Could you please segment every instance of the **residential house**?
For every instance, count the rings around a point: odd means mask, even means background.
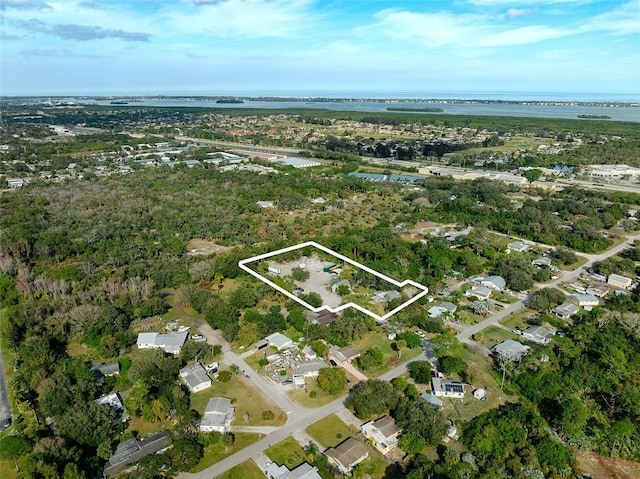
[[[443,378],[437,377],[433,377],[431,381],[432,391],[433,395],[437,397],[464,398],[465,392],[463,383],[458,381],[446,380]]]
[[[264,472],[267,478],[272,479],[321,479],[317,468],[305,462],[300,465],[291,471],[284,465],[279,466],[273,462],[268,462]]]
[[[291,339],[284,335],[280,333],[274,333],[264,338],[269,341],[269,344],[279,350],[289,349],[293,347],[295,343]]]
[[[317,313],[309,310],[305,310],[305,316],[309,322],[314,323],[320,324],[326,326],[336,320],[339,317],[336,314],[326,310],[323,310]]]
[[[550,257],[546,256],[541,256],[534,260],[533,260],[531,264],[539,268],[551,268],[552,264],[552,261]]]
[[[189,365],[181,369],[179,375],[192,393],[195,393],[211,387],[212,383],[211,379],[202,365],[196,362],[195,364]]]
[[[431,307],[428,311],[430,318],[438,318],[443,316],[446,317],[453,316],[457,309],[457,307],[455,304],[448,302],[442,302],[439,304]]]
[[[581,307],[593,307],[599,305],[599,298],[596,296],[588,294],[573,294],[569,296],[569,301]]]
[[[352,346],[346,346],[342,348],[338,348],[337,346],[331,346],[329,358],[340,364],[347,362],[347,363],[351,363],[352,360],[360,357],[361,353],[358,349]]]
[[[116,362],[112,363],[104,363],[92,362],[90,369],[94,376],[97,383],[102,385],[105,377],[109,377],[120,373],[120,364]]]
[[[124,422],[128,420],[129,416],[120,397],[117,392],[112,392],[112,393],[102,396],[94,401],[97,405],[109,405],[119,416],[121,421]]]
[[[270,201],[258,201],[257,200],[256,205],[262,208],[274,208],[274,203]]]
[[[524,338],[533,342],[544,345],[548,343],[555,336],[555,332],[547,329],[542,326],[531,326],[523,331],[521,335]]]
[[[510,339],[508,339],[496,345],[491,350],[496,354],[502,359],[511,360],[520,360],[529,351],[530,347],[522,344],[520,342]]]
[[[474,285],[469,289],[465,292],[465,296],[470,297],[475,297],[479,300],[485,301],[489,299],[493,291],[493,289],[483,286]]]
[[[386,454],[398,445],[398,437],[400,430],[391,416],[384,416],[374,421],[370,421],[362,425],[361,428],[363,434],[366,438],[371,440],[373,444],[382,454]]]
[[[621,275],[615,274],[610,274],[606,283],[614,287],[624,289],[628,289],[631,285],[633,283],[632,279],[626,277]]]
[[[294,362],[292,364],[292,371],[294,375],[301,375],[305,377],[314,377],[318,376],[320,369],[327,367],[327,364],[320,360],[310,360],[312,361]]]
[[[607,286],[603,283],[597,283],[590,285],[586,290],[587,294],[595,296],[599,298],[603,298],[609,291],[609,287]]]
[[[227,432],[233,419],[235,408],[231,407],[231,400],[223,397],[210,398],[200,423],[200,431],[203,432],[214,432],[212,431],[223,433]]]
[[[149,333],[139,333],[137,341],[137,345],[139,349],[162,349],[166,352],[172,354],[179,354],[188,336],[188,331],[184,331],[180,332],[160,333],[155,332]]]
[[[388,302],[392,301],[401,297],[401,293],[394,290],[388,291],[378,291],[373,294],[371,298],[371,302],[374,303],[384,302]]]
[[[500,276],[492,275],[494,276],[489,276],[481,280],[480,281],[480,285],[484,286],[493,290],[500,291],[506,287],[506,281]]]
[[[579,312],[579,307],[573,303],[565,302],[558,306],[557,306],[551,310],[551,313],[558,317],[562,319],[569,319],[573,316]]]
[[[329,464],[335,467],[343,474],[348,474],[357,465],[369,457],[368,451],[366,447],[354,438],[350,437],[334,448],[330,448],[325,451]]]
[[[530,246],[522,242],[512,242],[507,245],[507,252],[516,251],[514,252],[519,252],[523,253],[528,251],[530,247]]]
[[[420,395],[421,398],[431,405],[439,408],[444,406],[444,404],[442,400],[431,394],[425,392]]]
[[[139,462],[143,457],[160,452],[166,448],[170,443],[170,438],[166,431],[162,431],[140,440],[133,438],[118,444],[114,453],[105,464],[103,473],[106,477],[115,475],[124,470],[127,466],[131,466]]]
[[[8,178],[7,181],[7,187],[17,189],[22,187],[25,183],[24,179],[20,178]]]

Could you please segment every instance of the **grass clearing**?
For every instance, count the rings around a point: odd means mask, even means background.
[[[191,395],[191,407],[202,415],[210,398],[221,396],[230,398],[235,409],[234,425],[249,426],[278,426],[284,424],[286,420],[286,415],[279,407],[269,401],[252,385],[241,375],[233,375],[230,381],[225,383],[216,380],[212,382],[212,387]],[[262,413],[270,409],[275,415],[274,419],[266,420],[262,419]]]
[[[264,479],[265,476],[258,466],[251,460],[248,460],[232,468],[223,474],[217,477],[216,479]]]
[[[386,470],[389,465],[389,462],[382,454],[369,444],[365,444],[369,452],[369,458],[364,461],[358,466],[357,465],[358,470],[362,472],[362,477],[381,478],[385,477]]]
[[[285,465],[290,471],[307,460],[305,452],[296,440],[292,437],[288,437],[263,452],[273,461],[279,465]]]
[[[376,330],[365,334],[362,338],[351,344],[363,353],[369,349],[374,348],[380,349],[384,356],[383,363],[380,367],[370,369],[361,372],[371,379],[379,376],[395,366],[399,363],[415,358],[422,353],[422,348],[409,349],[405,348],[402,352],[402,358],[399,360],[397,352],[392,349],[391,345],[393,341],[388,340],[385,333],[379,330]],[[357,367],[357,361],[353,361],[353,365]]]
[[[511,332],[496,326],[490,326],[481,332],[479,335],[481,335],[479,342],[489,349],[499,343],[508,339],[516,339],[518,336]]]
[[[530,325],[526,322],[528,318],[534,318],[539,313],[529,309],[523,308],[518,311],[514,313],[503,319],[500,323],[509,329],[513,329],[517,328],[522,330],[527,328]]]
[[[469,364],[468,371],[472,384],[465,387],[465,399],[444,399],[444,404],[443,412],[447,418],[456,421],[467,421],[506,402],[516,402],[519,397],[503,392],[500,388],[499,375],[491,373],[493,367],[491,359],[480,354],[468,348],[463,348],[460,357]],[[472,392],[479,387],[486,390],[486,400],[482,401],[473,397]]]
[[[0,477],[3,479],[18,479],[18,472],[16,469],[14,461],[9,459],[0,461]]]
[[[231,444],[224,444],[223,441],[205,447],[203,458],[201,460],[190,472],[199,472],[227,457],[243,449],[256,442],[264,437],[262,434],[246,433],[234,433],[234,442]]]
[[[151,422],[139,417],[131,417],[131,418],[128,424],[127,431],[137,431],[137,435],[142,438],[166,429],[170,429],[175,425],[170,421]]]
[[[288,392],[287,396],[296,403],[308,408],[319,407],[323,406],[335,400],[347,392],[347,386],[346,383],[342,391],[335,395],[332,395],[322,390],[319,386],[316,378],[307,378],[305,388],[295,388]],[[347,373],[347,377],[352,384],[356,384],[357,380],[353,376]],[[312,398],[310,394],[315,391],[316,397]]]
[[[357,432],[352,430],[335,414],[331,414],[307,427],[306,432],[323,448],[333,447],[339,444],[351,436],[355,437]]]

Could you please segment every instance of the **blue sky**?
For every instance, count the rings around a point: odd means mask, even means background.
[[[623,1],[605,0],[415,0],[411,1],[353,0],[0,0],[0,91],[1,95],[150,94],[288,94],[404,92],[431,94],[447,92],[589,92],[640,95],[640,0]]]

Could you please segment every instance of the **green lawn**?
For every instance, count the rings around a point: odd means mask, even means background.
[[[198,472],[243,449],[261,439],[264,435],[251,433],[234,433],[234,443],[230,445],[225,444],[221,441],[215,444],[210,445],[205,448],[203,457],[197,466],[193,468],[190,472]]]
[[[526,321],[527,318],[532,318],[537,316],[538,312],[525,308],[523,308],[518,311],[508,316],[500,322],[500,323],[510,329],[514,329],[517,328],[522,330],[527,328],[529,326]]]
[[[273,461],[279,465],[285,465],[290,471],[306,461],[305,452],[296,440],[291,437],[287,437],[287,438],[264,451],[267,456]]]
[[[210,398],[221,396],[232,399],[232,403],[235,408],[234,425],[259,426],[278,426],[284,424],[286,420],[286,415],[279,407],[269,401],[252,385],[241,375],[233,375],[230,381],[226,383],[214,380],[212,387],[191,395],[191,407],[202,414]],[[262,419],[262,413],[269,410],[276,416],[271,421]]]
[[[346,385],[342,391],[336,395],[331,395],[320,388],[317,382],[316,378],[306,378],[306,388],[296,388],[286,393],[288,397],[295,402],[305,407],[321,407],[331,402],[347,392]],[[313,398],[309,394],[315,390],[316,396],[317,397]],[[352,383],[354,383],[355,379],[351,378]]]
[[[372,478],[384,478],[386,470],[389,465],[388,461],[382,454],[369,444],[365,444],[369,452],[369,458],[367,459],[357,466],[357,471],[363,474],[356,476],[354,473],[354,477],[367,477],[367,475]]]
[[[355,436],[354,432],[350,430],[348,426],[335,414],[332,414],[312,424],[306,428],[307,433],[323,448],[333,447],[339,444],[351,436]]]
[[[0,460],[0,477],[4,479],[14,479],[18,477],[18,471],[16,471],[15,464],[12,459]]]
[[[493,373],[492,359],[465,347],[459,355],[468,363],[468,374],[471,385],[465,385],[465,399],[444,399],[443,413],[447,418],[457,422],[461,420],[467,421],[506,402],[514,402],[518,400],[518,396],[505,393],[500,388],[499,374]],[[482,401],[475,399],[472,394],[476,388],[483,388],[486,392],[486,400]]]
[[[516,339],[518,336],[515,334],[505,330],[496,326],[490,326],[478,334],[481,335],[479,342],[489,349],[499,343],[508,339]]]
[[[216,479],[264,479],[264,474],[252,460],[249,460],[232,468],[225,473],[217,477]]]
[[[373,368],[362,372],[369,378],[375,378],[386,372],[396,366],[400,363],[414,358],[422,353],[422,348],[409,349],[405,348],[402,352],[402,359],[398,358],[398,353],[392,349],[391,345],[393,341],[388,340],[385,333],[381,331],[374,331],[366,334],[360,339],[351,344],[363,353],[367,350],[376,347],[383,353],[384,357],[383,365],[377,368]],[[357,361],[353,361],[353,365],[357,368]]]

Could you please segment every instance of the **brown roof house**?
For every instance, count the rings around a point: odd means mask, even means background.
[[[363,434],[366,438],[371,440],[373,444],[382,454],[386,454],[392,450],[397,444],[400,431],[393,418],[389,416],[384,416],[374,421],[370,421],[362,425],[361,428]]]
[[[367,448],[361,443],[354,438],[350,437],[334,448],[330,448],[325,451],[329,463],[336,468],[343,474],[347,474],[357,465],[369,457]]]

